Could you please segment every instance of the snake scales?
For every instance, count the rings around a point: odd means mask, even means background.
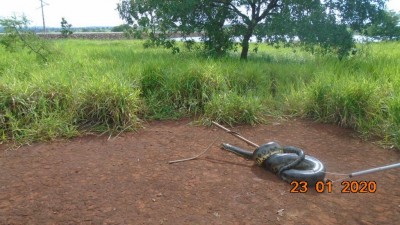
[[[228,144],[224,143],[223,148],[240,156],[245,158],[254,160],[258,166],[261,166],[277,175],[286,182],[299,181],[306,181],[311,186],[319,181],[323,181],[325,177],[325,167],[318,159],[304,154],[302,149],[292,146],[281,146],[275,142],[270,142],[260,146],[253,152]]]

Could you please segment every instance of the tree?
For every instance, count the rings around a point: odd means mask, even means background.
[[[121,18],[130,23],[135,23],[143,27],[152,27],[152,34],[165,34],[165,31],[171,32],[187,32],[197,30],[204,32],[206,36],[205,46],[210,45],[217,52],[223,53],[225,48],[218,49],[220,45],[229,47],[234,38],[241,38],[241,59],[247,59],[251,36],[256,36],[259,41],[266,40],[271,44],[282,43],[289,44],[298,37],[301,43],[307,46],[318,44],[320,47],[333,50],[341,56],[346,55],[353,45],[352,36],[349,28],[354,31],[360,31],[377,20],[384,8],[386,0],[260,0],[183,0],[179,1],[173,0],[158,1],[154,0],[123,0],[117,5]]]
[[[137,37],[142,37],[143,33],[149,38],[150,42],[145,43],[146,46],[157,46],[161,45],[175,49],[173,41],[166,40],[172,35],[178,34],[185,38],[192,33],[203,32],[204,45],[207,52],[218,56],[223,55],[233,46],[233,36],[224,28],[224,24],[230,16],[229,11],[225,8],[217,8],[222,4],[207,0],[186,0],[182,1],[168,0],[164,1],[152,0],[121,0],[117,7],[121,18],[125,20],[132,27],[131,32]]]
[[[385,40],[400,40],[400,14],[397,13],[393,11],[385,11],[383,16],[382,19],[374,23],[366,29],[366,34],[369,36]]]
[[[73,34],[72,28],[71,30],[72,25],[68,23],[64,17],[62,17],[61,24],[61,35],[64,37],[68,37]]]
[[[127,24],[123,24],[116,26],[111,29],[112,32],[123,32],[130,29],[131,27]]]
[[[195,4],[197,5],[192,5],[189,7],[196,7],[196,10],[189,15],[183,22],[181,27],[187,28],[191,25],[195,25],[190,29],[186,29],[186,31],[196,30],[199,32],[203,32],[203,36],[204,46],[207,53],[211,55],[217,56],[221,56],[225,55],[228,50],[232,49],[233,45],[234,45],[232,31],[224,27],[226,22],[234,17],[225,6],[228,4],[226,3],[217,3],[210,1],[205,0],[201,1],[197,1]],[[185,15],[181,15],[181,19],[185,17]],[[195,20],[192,18],[196,18]]]
[[[234,47],[234,33],[232,29],[226,28],[225,25],[234,19],[235,15],[231,13],[227,7],[228,2],[223,2],[219,3],[215,1],[204,0],[196,1],[184,1],[178,4],[175,2],[177,8],[185,8],[185,10],[179,11],[182,13],[176,17],[178,24],[181,24],[174,31],[180,32],[183,37],[193,32],[203,33],[204,48],[208,55],[221,56],[226,55],[226,52]]]
[[[0,37],[0,44],[4,46],[8,51],[13,52],[19,51],[23,49],[28,49],[29,53],[34,53],[40,59],[45,62],[47,62],[49,57],[53,52],[49,43],[42,39],[34,33],[28,30],[28,26],[30,22],[25,16],[18,18],[15,16],[9,17],[11,18],[0,19],[0,27],[1,25],[6,33]]]
[[[162,29],[167,26],[163,25],[163,24],[167,17],[163,17],[163,12],[165,12],[167,8],[162,8],[163,4],[155,0],[122,0],[117,7],[121,18],[123,18],[127,23],[133,27],[134,32],[136,36],[142,36],[141,33],[146,34],[150,39],[152,45],[158,45],[156,35],[157,30],[159,34],[158,38],[162,39],[161,35],[169,30]]]

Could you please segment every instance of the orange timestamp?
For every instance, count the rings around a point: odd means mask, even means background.
[[[293,181],[289,184],[293,187],[290,189],[290,193],[306,193],[311,189],[315,190],[318,193],[331,193],[332,191],[332,186],[333,182],[331,181],[319,181],[314,185],[309,185],[307,181]],[[377,190],[377,185],[376,181],[342,181],[341,184],[341,188],[340,193],[375,193]]]

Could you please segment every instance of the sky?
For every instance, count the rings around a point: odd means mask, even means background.
[[[116,9],[117,3],[121,0],[42,0],[48,4],[44,7],[44,11],[46,27],[60,27],[61,19],[63,17],[74,27],[101,26],[116,26],[125,23],[119,17],[118,12]],[[42,26],[42,21],[41,0],[0,0],[0,18],[9,17],[15,15],[19,16],[23,14],[31,21],[30,26]],[[389,0],[387,4],[388,9],[396,11],[400,13],[400,0]]]
[[[44,7],[44,11],[46,27],[61,27],[61,18],[63,17],[74,27],[101,26],[116,26],[125,23],[119,17],[118,11],[116,9],[119,0],[42,0],[48,4]],[[31,22],[30,26],[42,26],[42,21],[41,0],[0,0],[0,17],[9,17],[15,14],[18,16],[24,14]]]

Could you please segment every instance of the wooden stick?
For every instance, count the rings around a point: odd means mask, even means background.
[[[212,123],[221,129],[234,136],[240,139],[250,145],[257,148],[259,147],[259,145],[245,138],[238,133],[230,130],[223,126],[213,121],[212,122]]]

